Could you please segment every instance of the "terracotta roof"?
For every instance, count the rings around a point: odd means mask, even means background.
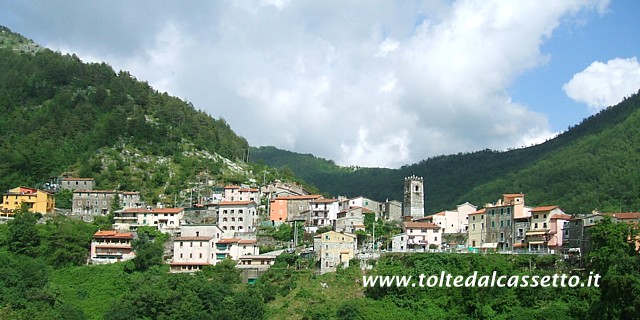
[[[443,216],[447,215],[445,213],[445,211],[440,211],[442,212],[439,212],[433,215]]]
[[[367,227],[363,224],[354,224],[353,227],[358,228],[364,228]]]
[[[257,243],[257,240],[253,239],[242,239],[238,240],[238,243],[241,244],[250,244]]]
[[[482,208],[484,209],[481,209],[472,213],[471,213],[468,215],[482,214],[486,213],[486,208]]]
[[[241,188],[237,191],[246,192],[257,192],[260,190],[253,188]]]
[[[551,219],[557,219],[566,220],[570,220],[571,218],[571,216],[566,214],[556,214],[552,216]]]
[[[227,185],[229,186],[225,186],[224,189],[240,189],[240,187],[235,185]]]
[[[629,213],[614,213],[613,215],[615,218],[624,220],[627,219],[640,219],[640,213],[634,212],[636,213],[631,213],[631,212]]]
[[[182,236],[184,237],[179,237],[175,238],[175,241],[208,241],[213,239],[213,237],[205,237],[187,236]]]
[[[532,209],[531,208],[531,212],[537,212],[550,211],[556,208],[558,208],[558,206],[539,206],[541,207],[536,207]]]
[[[133,237],[133,233],[127,232],[123,233],[119,233],[113,230],[105,230],[101,231],[97,231],[94,235],[93,238],[127,238],[132,239]]]
[[[252,203],[256,203],[253,201],[223,201],[217,204],[220,206],[225,206],[242,205],[248,205]]]
[[[277,197],[273,200],[300,200],[313,199],[317,199],[323,197],[320,195],[299,195],[297,196],[289,196]]]
[[[403,226],[404,225],[407,228],[420,228],[435,229],[439,229],[442,228],[432,223],[424,222],[404,222]]]
[[[508,198],[515,197],[521,197],[525,196],[524,194],[520,193],[518,194],[503,194],[503,197],[510,197]]]
[[[425,217],[413,219],[414,222],[431,221],[433,220],[433,217],[432,216],[429,216]]]
[[[221,239],[218,241],[216,242],[219,244],[225,244],[236,243],[241,240],[237,238],[224,238],[226,239]]]

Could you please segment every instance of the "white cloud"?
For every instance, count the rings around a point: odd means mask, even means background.
[[[516,78],[527,70],[542,65],[550,57],[540,52],[540,47],[565,18],[581,10],[605,10],[609,0],[536,1],[467,0],[455,1],[379,1],[311,1],[257,0],[207,3],[168,3],[116,1],[97,9],[91,3],[80,1],[62,7],[55,5],[30,6],[17,3],[12,8],[50,41],[44,44],[78,53],[80,57],[101,58],[160,89],[185,99],[216,117],[223,116],[233,129],[254,145],[271,145],[334,159],[337,163],[395,167],[436,155],[490,148],[501,149],[525,145],[552,136],[546,116],[512,101],[506,91]],[[64,17],[65,23],[37,17]]]
[[[604,63],[598,61],[594,62],[588,67],[582,71],[574,75],[570,81],[563,85],[563,89],[568,97],[576,101],[581,102],[586,104],[595,112],[606,107],[614,105],[622,101],[624,97],[628,97],[640,90],[640,64],[636,57],[623,59],[621,58],[616,58]]]

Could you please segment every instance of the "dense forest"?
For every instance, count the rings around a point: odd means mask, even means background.
[[[215,119],[187,102],[158,91],[124,71],[116,72],[106,63],[84,63],[74,55],[64,55],[39,46],[4,27],[0,27],[0,137],[0,191],[19,185],[34,186],[66,172],[77,175],[96,178],[100,187],[121,190],[160,189],[156,194],[166,191],[162,187],[174,185],[186,180],[195,180],[195,175],[204,171],[219,174],[223,167],[218,155],[234,161],[243,158],[248,148],[248,142],[234,133],[224,119]],[[135,160],[139,167],[130,165]],[[174,177],[170,184],[169,176]]]
[[[402,200],[403,178],[412,175],[423,176],[425,184],[425,204],[427,213],[434,213],[468,201],[478,206],[498,200],[503,193],[525,193],[529,205],[557,204],[568,213],[588,213],[595,209],[603,211],[640,211],[640,181],[637,168],[640,163],[640,130],[640,95],[636,94],[620,103],[586,119],[553,139],[539,145],[502,152],[488,150],[435,157],[396,169],[374,168],[348,168],[336,166],[333,162],[306,154],[299,154],[270,147],[252,148],[253,161],[276,167],[287,168],[306,181],[331,194],[353,196],[364,195],[380,201],[387,199]]]
[[[8,224],[0,225],[0,319],[272,319],[574,319],[636,319],[640,308],[640,259],[633,243],[629,243],[629,233],[634,238],[637,230],[624,223],[615,223],[608,217],[592,228],[592,250],[581,265],[556,255],[530,255],[427,253],[386,254],[366,272],[359,268],[359,261],[351,260],[349,268],[338,268],[337,272],[318,275],[314,261],[292,254],[281,254],[268,272],[252,284],[243,284],[234,261],[228,260],[194,274],[171,274],[162,259],[163,244],[168,238],[152,228],[140,229],[132,245],[137,253],[133,260],[106,265],[85,265],[92,233],[101,227],[98,222],[87,223],[58,216],[38,225],[38,215],[28,212],[25,205]],[[599,274],[598,287],[513,287],[411,287],[381,286],[364,288],[363,276],[401,276],[438,275],[443,272],[467,277],[476,271],[481,275],[529,276],[576,275],[585,280],[594,273]]]

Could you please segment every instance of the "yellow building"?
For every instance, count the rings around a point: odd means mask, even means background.
[[[320,261],[320,269],[321,273],[334,272],[339,265],[349,266],[349,261],[354,258],[357,250],[357,238],[355,235],[346,233],[340,233],[333,231],[329,231],[315,236],[314,237],[314,250]]]
[[[53,194],[44,191],[31,188],[22,187],[18,187],[9,190],[7,193],[3,194],[2,202],[0,205],[0,211],[3,216],[9,216],[13,215],[16,209],[19,209],[22,203],[27,203],[30,212],[45,214],[54,213],[55,201]]]

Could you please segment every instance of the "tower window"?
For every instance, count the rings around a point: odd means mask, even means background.
[[[415,187],[415,191],[418,192],[419,190],[419,186],[416,185]]]

